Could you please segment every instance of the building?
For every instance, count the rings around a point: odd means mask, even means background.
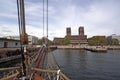
[[[20,46],[20,40],[16,40],[4,38],[0,38],[0,48],[19,48]]]
[[[107,37],[107,39],[108,43],[111,39],[117,39],[119,42],[120,45],[120,35],[113,34]]]
[[[71,28],[70,27],[66,28],[66,36],[65,37],[69,38],[70,42],[70,44],[75,45],[82,45],[87,44],[87,35],[84,35],[84,27],[82,26],[80,26],[78,30],[78,35],[71,35]],[[65,38],[54,38],[53,42],[55,43],[53,44],[62,44],[62,42],[61,41]]]
[[[38,44],[38,38],[34,36],[29,35],[28,38],[29,45],[30,44],[34,45]]]
[[[32,44],[33,45],[38,44],[38,38],[34,36],[28,35],[28,44]],[[4,38],[10,39],[19,40],[20,40],[20,37],[18,36],[8,36]]]
[[[104,36],[94,36],[90,38],[88,38],[88,44],[91,45],[106,45],[107,43],[106,36],[102,35]]]
[[[71,28],[70,27],[66,29],[67,36],[66,34],[66,36],[70,39],[70,43],[74,45],[80,44],[79,45],[83,44],[87,44],[87,35],[84,35],[84,27],[82,26],[80,26],[78,30],[78,35],[71,35]]]
[[[54,41],[54,44],[58,45],[62,45],[63,43],[62,42],[63,38],[54,38],[53,43]]]

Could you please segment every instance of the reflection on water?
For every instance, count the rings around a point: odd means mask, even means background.
[[[106,53],[97,53],[84,50],[68,50],[62,49],[64,50],[57,50],[53,51],[53,53],[57,61],[61,68],[64,72],[65,73],[73,80],[120,80],[120,50],[110,50]]]

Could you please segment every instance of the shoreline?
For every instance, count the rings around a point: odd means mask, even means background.
[[[67,46],[65,45],[53,45],[57,47],[57,49],[88,49],[89,47],[89,49],[98,47],[99,46],[95,46],[83,45],[79,45],[81,46],[77,45],[71,45],[73,46],[69,45]],[[117,45],[110,46],[112,45],[107,45],[105,46],[100,46],[108,50],[120,50],[120,45],[115,46]]]

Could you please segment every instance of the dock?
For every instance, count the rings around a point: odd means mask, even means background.
[[[73,45],[59,45],[58,44],[57,49],[85,49],[85,46]]]
[[[0,63],[4,63],[12,60],[19,59],[21,58],[21,49],[19,48],[0,48]],[[39,47],[36,48],[34,47],[30,48],[27,49],[27,51],[31,54],[29,55],[33,55],[31,53],[39,50]]]
[[[0,59],[0,63],[8,62],[9,61],[21,58],[21,55],[15,55],[17,56],[5,57]]]

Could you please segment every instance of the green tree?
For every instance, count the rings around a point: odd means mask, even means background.
[[[42,38],[38,40],[38,44],[41,45],[45,42],[44,37],[42,37]]]
[[[67,37],[63,37],[65,38],[62,40],[63,45],[66,45],[70,44],[70,40],[69,37],[65,36]]]
[[[106,45],[107,44],[107,40],[106,40],[105,36],[95,36],[93,37],[88,39],[88,44],[91,45]]]
[[[48,39],[48,44],[51,45],[53,45],[53,41],[49,40]]]
[[[46,38],[42,37],[42,38],[38,40],[38,44],[41,45],[46,42],[45,41]],[[52,41],[48,39],[48,45],[52,45],[54,43]]]
[[[110,42],[111,45],[118,45],[119,44],[119,40],[117,39],[111,39]]]
[[[92,39],[88,39],[88,44],[91,45],[95,45],[95,41]]]

